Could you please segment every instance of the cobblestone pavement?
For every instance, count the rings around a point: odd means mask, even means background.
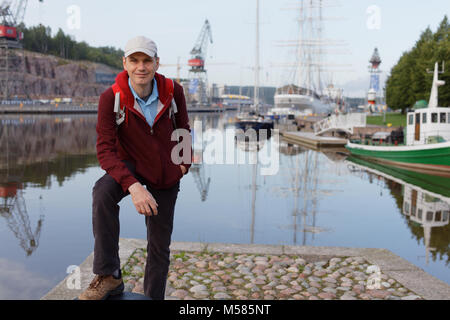
[[[328,260],[311,262],[305,260],[298,256],[288,255],[237,254],[227,253],[172,251],[171,256],[171,263],[168,278],[166,293],[166,299],[179,300],[199,300],[203,299],[214,300],[243,300],[256,299],[275,300],[280,299],[313,300],[335,299],[346,300],[421,300],[421,297],[404,287],[395,280],[382,273],[376,266],[372,266],[361,257],[350,257],[332,258]],[[125,286],[125,290],[143,294],[143,279],[146,257],[146,249],[136,249],[122,269]]]

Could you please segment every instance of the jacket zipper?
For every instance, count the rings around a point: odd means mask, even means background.
[[[173,94],[170,94],[168,98],[167,98],[165,103],[163,104],[166,105],[169,100],[173,98]],[[150,127],[150,133],[152,136],[154,132],[153,130],[153,126],[149,125]],[[158,116],[158,115],[159,114],[155,115]],[[156,121],[156,116],[155,119]],[[148,122],[147,123],[148,125]]]
[[[153,126],[152,126],[149,124],[148,123],[146,119],[145,118],[145,122],[149,125],[150,129],[150,134],[153,135],[154,133]],[[173,97],[172,93],[167,99],[165,105],[172,97],[173,99]],[[156,120],[156,117],[155,118]]]

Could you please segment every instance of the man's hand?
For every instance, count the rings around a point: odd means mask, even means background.
[[[186,174],[187,170],[185,166],[181,165],[180,166],[181,170],[184,176]]]
[[[153,197],[149,191],[145,188],[138,182],[136,182],[128,188],[132,198],[132,201],[135,206],[138,213],[148,216],[157,215],[158,213],[157,209],[158,205]],[[151,213],[153,209],[153,214]]]

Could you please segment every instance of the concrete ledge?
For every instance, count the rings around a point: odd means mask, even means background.
[[[71,276],[69,275],[40,300],[72,300],[79,296],[89,285],[92,280],[95,276],[92,271],[94,256],[93,251],[79,267],[80,271],[81,289],[70,289],[67,283],[71,280]],[[146,248],[147,244],[147,241],[143,239],[129,239],[121,238],[119,242],[119,256],[121,263],[121,268],[124,266],[136,248]]]
[[[379,267],[383,273],[394,279],[406,287],[428,300],[450,300],[450,286],[444,282],[428,274],[424,271],[386,249],[368,248],[326,247],[302,246],[292,246],[247,244],[204,243],[192,242],[172,242],[171,251],[197,251],[218,252],[242,254],[264,254],[279,255],[284,254],[300,256],[310,262],[338,257],[362,257],[370,263]],[[81,289],[69,289],[67,284],[71,276],[69,275],[41,299],[46,300],[71,300],[75,298],[86,288],[94,277],[92,273],[93,254],[92,252],[80,266]],[[144,239],[127,239],[121,238],[119,244],[119,255],[122,268],[136,248],[146,248],[148,242]]]
[[[260,245],[256,244],[252,245],[230,244],[218,243],[212,243],[207,245],[207,251],[212,252],[237,253],[235,254],[270,254],[279,255],[283,253],[281,246],[269,245]],[[173,245],[176,248],[177,244]],[[173,250],[179,250],[175,249]]]

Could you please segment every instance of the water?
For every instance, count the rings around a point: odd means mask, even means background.
[[[272,139],[261,143],[259,152],[246,145],[235,145],[236,155],[246,155],[247,164],[205,164],[192,167],[190,173],[182,179],[175,215],[173,241],[224,242],[228,243],[386,248],[443,281],[450,284],[449,261],[449,235],[448,212],[450,207],[449,180],[432,178],[432,187],[423,182],[424,176],[410,177],[405,173],[395,176],[348,161],[336,152],[321,153],[280,142],[279,170],[276,175],[261,175],[262,164],[248,164],[252,156],[260,158],[275,143]],[[71,116],[4,116],[0,117],[0,291],[0,299],[39,299],[66,276],[67,268],[72,265],[78,265],[94,250],[91,220],[91,191],[95,182],[103,173],[97,162],[95,152],[95,115]],[[143,217],[136,212],[130,198],[121,201],[121,238],[146,238],[146,230]],[[231,115],[190,114],[191,121],[202,120],[204,129],[217,129],[222,133]],[[205,153],[209,152],[209,143],[204,143]],[[209,134],[204,134],[205,141],[211,141]],[[413,208],[416,216],[409,216]]]

